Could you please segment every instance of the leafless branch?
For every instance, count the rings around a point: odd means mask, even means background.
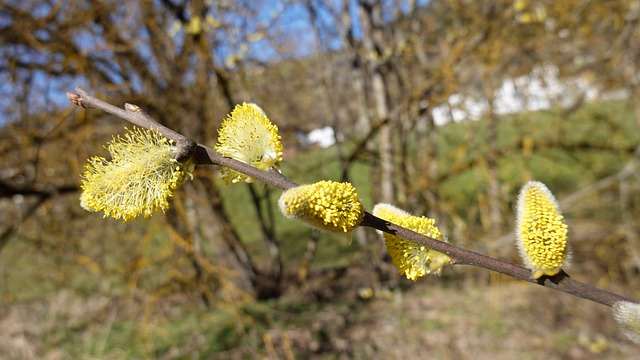
[[[423,235],[381,219],[367,212],[360,226],[368,227],[389,233],[448,255],[452,260],[452,264],[474,266],[497,272],[508,276],[599,303],[607,306],[611,306],[618,301],[638,302],[631,298],[616,294],[576,280],[563,271],[552,277],[544,276],[537,280],[531,279],[531,271],[521,266],[500,259],[494,258],[435,239]],[[284,190],[297,186],[297,184],[276,171],[263,171],[233,159],[224,157],[213,149],[192,140],[158,123],[138,107],[127,103],[124,109],[116,107],[92,96],[78,87],[74,92],[68,92],[67,96],[74,104],[87,108],[95,108],[117,116],[139,127],[157,129],[166,137],[175,141],[180,149],[180,154],[193,154],[197,165],[218,165],[227,167],[247,175],[269,185]]]

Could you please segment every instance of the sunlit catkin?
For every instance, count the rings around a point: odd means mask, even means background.
[[[176,148],[171,140],[165,138],[156,130],[148,130],[135,127],[123,136],[114,137],[107,147],[113,159],[109,161],[101,157],[92,157],[86,167],[82,182],[81,206],[88,211],[104,211],[104,216],[127,221],[140,215],[148,217],[158,210],[165,211],[169,206],[167,198],[183,183],[187,175],[191,176],[189,162],[182,164],[175,160]]]
[[[537,279],[544,275],[552,276],[558,273],[565,264],[570,254],[568,245],[567,226],[563,221],[563,217],[560,213],[558,204],[551,192],[543,183],[536,181],[531,181],[523,186],[518,197],[517,208],[516,227],[517,245],[521,257],[526,267],[532,270],[532,279]]]
[[[224,121],[218,131],[219,135],[215,150],[225,156],[253,166],[262,170],[278,169],[283,158],[283,150],[277,126],[271,123],[263,110],[255,104],[249,103],[245,103],[236,106]],[[224,167],[221,171],[226,182],[254,182],[253,178],[231,169]]]
[[[415,281],[419,278],[429,274],[440,275],[443,267],[451,262],[451,259],[446,255],[410,241],[403,239],[391,234],[378,231],[382,236],[393,263],[398,269],[400,274],[405,276],[409,279]],[[446,238],[444,236],[434,224],[435,220],[425,217],[420,217],[414,216],[390,204],[380,203],[375,206],[373,210],[373,215],[426,236],[446,242]]]
[[[288,218],[301,220],[313,227],[322,230],[340,233],[350,233],[360,222],[364,215],[363,206],[354,187],[348,182],[320,181],[313,184],[297,186],[283,192],[277,203],[281,211]]]

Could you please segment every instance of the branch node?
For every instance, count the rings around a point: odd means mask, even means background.
[[[176,142],[176,146],[177,150],[175,158],[179,163],[185,163],[191,159],[194,155],[199,144],[193,139],[184,137]]]
[[[73,92],[66,92],[66,95],[71,102],[77,106],[82,106],[83,108],[85,107],[82,101],[82,97],[80,94]]]
[[[125,103],[124,108],[126,111],[133,112],[143,112],[143,110],[138,106],[133,104],[127,103]]]
[[[74,92],[66,92],[67,97],[71,102],[77,106],[80,106],[86,109],[89,108],[97,108],[89,102],[87,98],[89,96],[87,92],[83,89],[77,86]]]
[[[126,103],[125,102],[124,109],[127,111],[133,113],[142,118],[146,121],[149,122],[149,126],[151,127],[155,127],[162,128],[164,127],[155,120],[145,111],[140,107],[134,104]]]

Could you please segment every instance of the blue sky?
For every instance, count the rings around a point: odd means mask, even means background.
[[[260,2],[246,1],[251,6],[256,6],[258,18],[256,23],[251,23],[232,11],[222,20],[250,32],[262,26],[266,27],[275,24],[271,31],[279,31],[277,40],[287,40],[296,45],[289,54],[280,54],[269,41],[264,39],[247,43],[244,39],[227,34],[212,33],[222,45],[215,49],[219,67],[224,65],[224,59],[238,50],[242,44],[248,45],[247,55],[262,62],[277,61],[285,57],[299,57],[308,56],[318,50],[307,9],[301,4],[291,3],[285,0],[268,0]],[[33,90],[39,96],[31,96],[29,107],[35,112],[50,111],[69,106],[65,93],[77,86],[87,86],[82,76],[76,78],[66,77],[51,79],[43,72],[36,71],[28,78]],[[17,119],[18,112],[12,111],[15,89],[8,85],[12,83],[5,71],[0,76],[0,126]],[[0,48],[0,65],[8,68],[7,59],[19,52],[21,57],[29,60],[48,61],[47,54],[38,54],[36,50],[26,48]],[[75,41],[91,54],[99,43],[99,39],[85,31],[77,33]],[[341,39],[327,31],[324,35],[324,45],[334,50],[342,46]],[[329,13],[320,7],[317,15],[320,22],[329,29],[335,26]],[[14,21],[21,21],[13,18],[4,11],[0,10],[0,28],[9,26]],[[350,1],[353,6],[356,0],[314,0],[319,4],[325,1],[341,7],[342,1]],[[32,12],[47,14],[45,5],[40,5]],[[131,35],[144,41],[151,41],[146,34]],[[355,33],[359,35],[358,21],[354,21]],[[51,33],[42,33],[40,37],[51,37]],[[137,49],[143,56],[145,51],[143,47]],[[426,4],[428,0],[422,0],[418,4]],[[149,66],[155,66],[151,60]]]

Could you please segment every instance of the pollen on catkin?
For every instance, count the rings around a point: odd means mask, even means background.
[[[271,123],[263,110],[255,104],[249,103],[245,103],[236,106],[224,121],[218,131],[219,135],[215,150],[224,156],[253,166],[262,170],[279,169],[283,156],[283,148],[277,126]],[[221,170],[223,177],[227,183],[247,182],[254,182],[253,178],[234,170],[225,167]]]
[[[107,148],[113,158],[109,161],[102,157],[94,157],[90,159],[82,178],[81,206],[86,210],[95,212],[103,211],[105,216],[126,221],[141,215],[146,218],[158,210],[165,211],[169,206],[167,198],[184,182],[187,175],[191,177],[190,162],[183,164],[175,160],[176,149],[172,141],[164,137],[156,130],[149,130],[135,127],[123,136],[113,137]]]
[[[640,344],[640,304],[626,301],[615,302],[612,308],[614,318],[618,325],[623,331],[628,338],[637,344]]]
[[[288,218],[301,220],[317,229],[340,233],[349,233],[358,226],[364,215],[364,208],[353,185],[346,182],[320,181],[313,184],[297,186],[283,192],[277,203],[281,211]]]
[[[543,183],[536,181],[531,181],[524,185],[520,192],[517,203],[516,229],[517,245],[521,257],[526,267],[532,270],[531,279],[537,279],[544,275],[552,276],[558,273],[568,260],[570,251],[568,245],[567,226],[563,221],[563,217],[560,213],[558,204],[551,192]]]
[[[398,269],[400,274],[405,276],[409,279],[415,281],[419,278],[429,274],[440,275],[444,265],[450,264],[451,259],[446,255],[423,246],[387,233],[379,231],[382,236],[393,263]],[[373,215],[426,236],[443,241],[447,241],[444,236],[434,224],[435,220],[425,217],[420,217],[414,216],[401,209],[389,204],[379,203],[373,209]]]

